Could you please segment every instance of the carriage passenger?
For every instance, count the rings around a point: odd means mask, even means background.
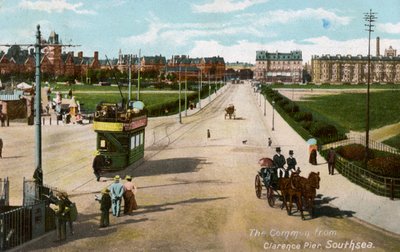
[[[278,170],[278,177],[280,178],[284,176],[285,171],[284,166],[286,163],[285,157],[281,154],[281,148],[279,147],[276,148],[276,153],[273,158],[273,161],[275,166]]]
[[[295,166],[297,165],[297,161],[296,160],[293,156],[294,153],[293,150],[289,150],[289,156],[286,161],[287,163],[287,169],[285,175],[285,177],[289,177],[291,173],[295,171]]]

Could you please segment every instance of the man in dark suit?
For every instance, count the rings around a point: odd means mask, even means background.
[[[276,149],[276,153],[273,157],[273,160],[274,164],[278,171],[278,177],[280,178],[284,176],[284,170],[285,172],[284,166],[286,163],[285,157],[281,154],[281,150],[280,147],[277,147]]]
[[[293,156],[294,153],[293,150],[289,150],[289,156],[286,161],[287,161],[287,168],[286,172],[285,177],[289,177],[289,173],[291,172],[295,172],[296,171],[295,166],[297,165],[297,161],[296,160]]]
[[[328,170],[330,175],[334,175],[334,171],[336,158],[336,154],[334,150],[333,151],[333,147],[331,147],[328,152],[327,158],[328,160]]]

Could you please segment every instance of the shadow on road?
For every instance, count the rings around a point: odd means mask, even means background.
[[[144,163],[138,168],[132,171],[131,173],[134,177],[147,176],[151,176],[165,174],[185,173],[196,172],[200,170],[199,164],[206,164],[206,158],[170,158],[172,159],[155,160],[151,160]]]
[[[106,228],[99,228],[99,224],[100,212],[93,214],[79,214],[79,218],[77,222],[74,222],[74,235],[70,235],[68,224],[67,225],[67,239],[64,241],[56,241],[56,231],[51,231],[39,239],[29,245],[29,250],[27,244],[23,247],[21,251],[34,250],[47,250],[68,251],[67,247],[69,243],[79,240],[95,238],[100,237],[109,237],[116,233],[120,223],[127,224],[143,222],[148,220],[148,218],[133,219],[131,218],[127,219],[122,222],[116,223],[116,220],[110,216],[110,226]],[[120,218],[124,218],[123,216]],[[79,249],[75,250],[78,251]]]
[[[201,203],[211,201],[227,199],[229,197],[216,197],[214,198],[193,198],[186,200],[174,202],[169,202],[162,204],[155,205],[141,206],[139,210],[133,211],[131,215],[139,215],[151,213],[156,212],[160,212],[164,211],[173,210],[174,208],[168,206],[181,205],[188,204]]]
[[[129,167],[123,170],[115,172],[106,172],[102,173],[101,182],[112,182],[115,175],[119,175],[123,180],[127,174],[135,178],[135,177],[152,176],[166,174],[172,174],[187,173],[196,172],[200,170],[200,165],[207,165],[212,163],[206,161],[206,158],[170,158],[172,159],[152,160],[146,161],[142,163],[139,167],[135,168]]]
[[[334,206],[330,205],[330,202],[336,199],[336,197],[332,198],[328,196],[329,197],[323,197],[323,195],[317,195],[317,200],[316,198],[315,203],[314,218],[323,217],[323,216],[327,217],[340,218],[353,217],[353,216],[356,212],[348,210],[342,210]]]

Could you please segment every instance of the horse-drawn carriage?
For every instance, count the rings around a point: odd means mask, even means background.
[[[228,107],[225,108],[225,119],[226,119],[228,115],[230,120],[233,117],[235,120],[235,108],[233,104],[229,104]]]
[[[291,173],[289,177],[278,177],[278,168],[276,168],[272,159],[268,158],[263,158],[258,161],[262,168],[258,172],[255,178],[255,190],[257,198],[261,198],[263,189],[265,186],[267,200],[270,207],[274,207],[277,199],[282,200],[281,209],[286,208],[288,215],[292,215],[292,205],[293,201],[296,202],[297,210],[300,211],[302,219],[305,219],[303,212],[304,208],[310,213],[311,217],[313,216],[314,206],[314,200],[316,196],[316,189],[319,189],[319,184],[320,180],[319,173],[311,172],[307,178],[301,177],[299,169],[296,171]],[[286,202],[289,201],[289,206]]]

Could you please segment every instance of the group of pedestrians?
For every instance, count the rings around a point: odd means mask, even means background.
[[[273,161],[275,166],[277,169],[279,178],[284,177],[289,177],[292,172],[296,171],[296,168],[297,162],[293,155],[295,155],[294,154],[293,150],[289,150],[289,156],[286,160],[285,158],[281,153],[281,149],[280,147],[276,147],[276,153],[273,157]],[[329,175],[334,175],[334,172],[336,160],[336,153],[332,147],[328,150],[327,157],[328,169]],[[314,149],[313,148],[310,154],[310,162],[314,165],[316,165],[316,150]],[[287,165],[286,170],[284,167],[285,163]]]
[[[55,241],[62,241],[66,240],[67,228],[67,222],[71,236],[74,234],[73,223],[77,219],[78,213],[77,208],[75,203],[70,200],[66,192],[57,192],[56,196],[51,193],[50,195],[45,195],[48,199],[50,204],[54,205],[53,209],[55,214],[55,220],[57,240]]]
[[[137,209],[137,204],[135,196],[137,192],[137,187],[133,184],[131,176],[127,175],[125,178],[126,182],[123,184],[121,183],[121,179],[119,175],[114,176],[114,183],[111,184],[109,188],[104,188],[101,192],[101,196],[96,198],[100,203],[101,216],[100,221],[100,228],[109,226],[109,213],[111,208],[113,216],[119,217],[121,208],[122,198],[124,199],[124,215],[131,215],[132,211]]]

